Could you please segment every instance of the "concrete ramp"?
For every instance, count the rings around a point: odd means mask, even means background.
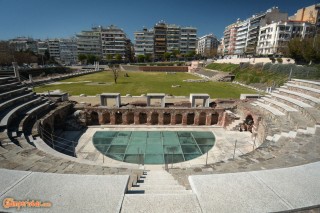
[[[123,199],[126,189],[129,176],[127,175],[87,175],[61,174],[30,172],[6,170],[7,169],[0,169],[0,177],[1,181],[0,188],[0,199],[2,203],[5,198],[12,198],[16,201],[32,201],[51,202],[52,206],[48,208],[30,207],[21,207],[19,211],[17,208],[5,208],[2,204],[0,207],[0,212],[76,212],[108,212],[112,213],[120,211]]]
[[[237,173],[191,176],[189,178],[190,184],[194,192],[197,196],[203,212],[267,212],[284,211],[318,205],[320,204],[320,162],[309,164],[301,166],[279,169],[260,171]]]

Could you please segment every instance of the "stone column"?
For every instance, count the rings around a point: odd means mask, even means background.
[[[164,115],[163,117],[164,113],[165,112],[161,112],[160,114],[159,112],[158,119],[158,125],[163,125],[164,123]]]
[[[116,121],[116,113],[115,112],[111,112],[110,115],[110,123],[111,125],[115,125]]]
[[[194,125],[197,125],[198,127],[199,124],[200,112],[196,111],[195,113],[194,120]]]
[[[128,112],[124,112],[123,114],[122,112],[122,124],[124,125],[128,125],[127,116]]]
[[[152,116],[152,112],[149,111],[147,114],[147,125],[151,125]]]
[[[176,114],[173,113],[169,114],[171,115],[171,117],[170,121],[171,119],[170,123],[171,125],[175,125],[176,123]]]
[[[134,124],[140,124],[139,119],[139,112],[134,112]]]
[[[102,112],[98,112],[99,123],[100,125],[105,124],[105,122],[104,117]]]
[[[206,118],[206,125],[208,126],[212,125],[211,124],[212,113],[207,113]]]
[[[188,113],[183,113],[182,116],[182,125],[187,125],[187,117]]]

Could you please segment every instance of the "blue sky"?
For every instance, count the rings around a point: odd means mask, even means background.
[[[112,24],[116,25],[124,30],[131,39],[133,39],[133,34],[136,30],[140,30],[143,26],[150,28],[157,22],[161,20],[183,26],[193,26],[198,28],[198,37],[212,32],[220,38],[223,34],[224,27],[229,24],[234,22],[237,18],[245,19],[255,13],[267,10],[273,6],[278,6],[282,11],[287,12],[291,15],[295,13],[297,9],[317,3],[320,3],[319,0],[243,0],[239,1],[233,0],[169,0],[154,1],[150,0],[123,0],[119,1],[115,0],[54,0],[0,0],[0,41],[19,36],[27,36],[44,39],[47,38],[66,38],[72,36],[76,33],[98,25],[106,26]]]

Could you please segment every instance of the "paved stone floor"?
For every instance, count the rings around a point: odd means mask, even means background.
[[[182,126],[180,127],[176,126],[172,127],[166,126],[118,126],[103,125],[101,126],[95,126],[89,127],[85,133],[80,138],[76,150],[77,158],[91,160],[100,164],[104,162],[105,165],[117,167],[121,166],[122,167],[126,165],[130,166],[131,164],[114,160],[103,155],[97,150],[95,148],[92,141],[92,137],[96,131],[185,131],[212,131],[216,138],[216,142],[213,148],[208,153],[208,159],[207,163],[210,164],[233,158],[235,142],[237,139],[237,143],[235,153],[235,157],[253,151],[253,142],[250,132],[227,131],[220,127],[188,127]],[[173,168],[189,168],[206,165],[206,154],[189,161],[174,164],[173,163]],[[166,165],[145,165],[145,169],[153,170],[163,169]],[[172,167],[170,163],[169,167]]]

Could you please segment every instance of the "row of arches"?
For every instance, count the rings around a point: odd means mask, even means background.
[[[124,124],[128,125],[133,124],[142,124],[159,125],[157,124],[166,125],[174,124],[193,125],[214,125],[218,123],[219,117],[219,113],[212,113],[200,112],[198,115],[193,112],[185,113],[172,113],[166,112],[162,113],[154,112],[149,113],[143,112],[127,112],[123,113],[118,111],[119,112],[112,113],[108,112],[104,112],[100,115],[95,111],[90,112],[90,125],[111,124]]]

